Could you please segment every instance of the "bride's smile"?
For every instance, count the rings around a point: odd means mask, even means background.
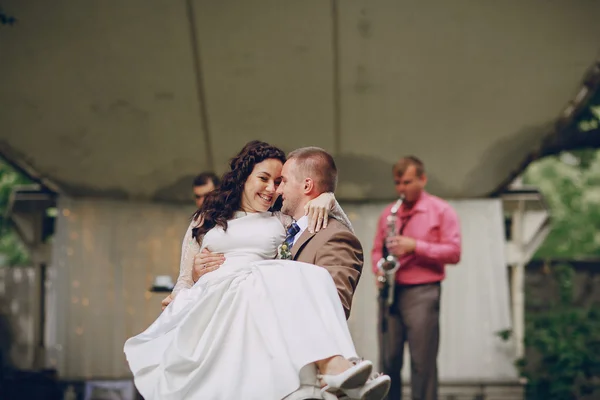
[[[273,198],[273,196],[271,195],[259,194],[259,197],[265,201],[266,202],[270,204],[272,202]]]

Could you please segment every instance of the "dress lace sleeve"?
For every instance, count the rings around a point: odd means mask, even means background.
[[[287,229],[290,224],[292,223],[293,219],[292,217],[282,213],[283,212],[277,211],[276,210],[273,214],[279,219],[285,230],[286,229]]]
[[[336,219],[342,223],[344,225],[354,234],[354,230],[350,220],[349,219],[336,199],[332,209],[329,212],[329,216]]]
[[[192,221],[189,226],[183,239],[180,263],[180,270],[178,278],[171,295],[174,298],[180,290],[191,288],[194,284],[192,276],[192,272],[194,257],[200,250],[200,245],[197,240],[192,237],[192,229],[197,226],[197,221]]]

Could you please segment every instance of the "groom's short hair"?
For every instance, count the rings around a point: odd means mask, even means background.
[[[337,168],[333,157],[323,149],[318,147],[304,147],[290,152],[288,156],[288,160],[295,160],[299,169],[298,173],[302,176],[297,177],[302,180],[306,177],[312,178],[316,185],[318,191],[322,193],[327,192],[334,192],[336,188],[338,179],[337,174]]]

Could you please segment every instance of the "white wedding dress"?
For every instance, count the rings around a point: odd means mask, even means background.
[[[146,400],[180,400],[184,399],[229,400],[279,400],[297,389],[300,384],[299,371],[308,364],[337,355],[349,358],[357,356],[333,279],[326,269],[307,263],[275,259],[279,245],[285,240],[285,230],[282,224],[286,216],[266,212],[251,214],[239,213],[230,221],[226,232],[219,227],[211,229],[203,238],[202,245],[211,251],[225,254],[225,263],[217,270],[203,276],[192,287],[177,287],[175,299],[146,331],[128,340],[123,347],[138,389]],[[190,278],[193,256],[201,247],[191,238],[191,225],[184,240],[180,281]]]

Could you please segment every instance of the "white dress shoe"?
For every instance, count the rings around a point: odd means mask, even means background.
[[[362,387],[351,389],[347,389],[343,390],[346,396],[340,398],[340,400],[381,400],[386,396],[390,388],[391,380],[389,376],[385,375],[378,375],[380,376],[368,380]]]
[[[346,392],[347,389],[352,389],[359,388],[367,382],[372,371],[372,363],[366,360],[357,363],[342,373],[335,375],[321,375],[317,376],[326,384],[320,391],[334,392],[340,390]]]

